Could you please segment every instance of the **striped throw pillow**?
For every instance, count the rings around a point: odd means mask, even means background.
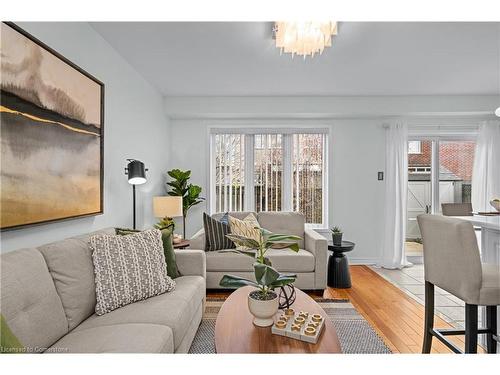
[[[204,229],[206,241],[205,242],[205,251],[213,251],[225,249],[235,248],[234,243],[225,236],[230,233],[230,226],[217,220],[204,213],[203,216]]]

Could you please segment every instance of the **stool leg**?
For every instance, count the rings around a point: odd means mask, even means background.
[[[432,344],[432,336],[431,331],[434,327],[434,285],[426,280],[425,283],[425,310],[424,333],[424,338],[423,342],[422,353],[430,353]]]
[[[487,352],[493,354],[497,353],[497,343],[492,336],[497,335],[497,306],[486,306],[486,328],[490,331],[486,334],[487,340]]]
[[[478,326],[478,305],[465,304],[465,353],[477,353]]]

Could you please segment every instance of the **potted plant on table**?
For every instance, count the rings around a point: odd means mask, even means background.
[[[254,324],[258,326],[265,327],[272,325],[274,315],[278,312],[279,303],[278,296],[274,289],[280,287],[291,284],[295,281],[297,276],[294,274],[282,274],[272,267],[270,260],[265,255],[269,248],[279,248],[283,249],[287,248],[298,253],[299,247],[296,241],[301,240],[301,237],[290,235],[278,234],[274,234],[262,228],[255,228],[261,230],[260,241],[248,237],[232,234],[226,236],[237,245],[242,247],[249,248],[249,250],[238,250],[232,249],[226,251],[234,252],[252,257],[256,260],[253,265],[255,277],[255,281],[232,275],[224,275],[220,282],[220,287],[233,288],[238,288],[244,286],[253,286],[258,289],[250,292],[248,296],[248,306],[250,311],[254,317]]]
[[[341,246],[343,233],[340,227],[336,226],[332,227],[334,228],[331,228],[332,237],[333,245],[337,246]]]

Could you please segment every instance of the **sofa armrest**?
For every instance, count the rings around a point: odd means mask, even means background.
[[[327,282],[327,268],[328,248],[328,244],[327,239],[315,231],[311,229],[305,229],[305,249],[313,254],[315,258],[315,289],[322,289],[326,288]]]
[[[175,254],[177,266],[182,276],[201,276],[206,279],[206,257],[205,252],[202,250],[178,249],[180,250],[175,250]]]
[[[189,240],[190,244],[189,248],[192,249],[201,250],[205,250],[205,235],[204,230],[203,228],[194,234],[194,236]]]

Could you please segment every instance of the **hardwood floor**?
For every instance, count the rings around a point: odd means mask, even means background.
[[[409,296],[366,266],[350,266],[351,273],[352,289],[339,289],[327,288],[323,294],[324,298],[348,299],[374,328],[394,353],[421,353],[423,337],[424,307]],[[446,346],[434,338],[432,348],[432,353],[452,353]],[[437,316],[435,316],[435,328],[452,328],[452,326]],[[216,297],[227,296],[228,292],[207,291],[207,297]],[[451,339],[463,350],[464,344],[463,337],[457,336]],[[484,352],[480,347],[477,352]]]
[[[335,298],[348,299],[375,329],[394,353],[421,353],[423,338],[424,307],[402,291],[366,266],[350,266],[351,273],[352,289],[339,289],[327,288],[324,293],[324,298]],[[432,353],[452,353],[446,346],[434,338],[432,348]],[[435,328],[454,328],[437,316],[435,316]],[[463,337],[457,336],[452,339],[462,350],[464,346]],[[480,347],[477,352],[483,352]]]

